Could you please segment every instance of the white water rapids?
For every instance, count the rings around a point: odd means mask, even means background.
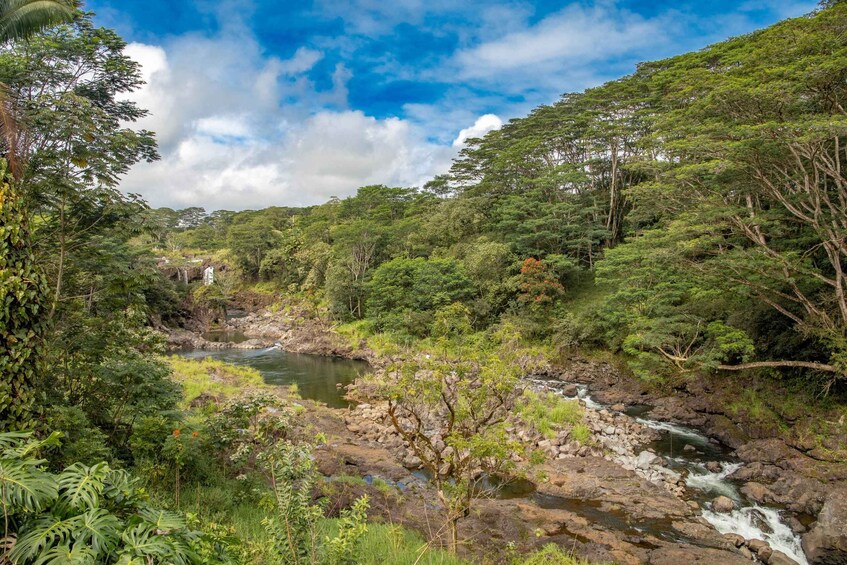
[[[703,517],[722,534],[735,533],[748,540],[755,539],[767,542],[772,549],[782,552],[802,565],[809,565],[802,550],[799,538],[784,521],[779,510],[750,503],[742,497],[736,486],[728,477],[742,467],[743,463],[720,460],[721,470],[717,472],[709,471],[702,463],[687,455],[683,447],[687,445],[706,450],[713,444],[706,436],[694,429],[666,422],[637,417],[639,423],[671,436],[671,444],[676,443],[679,447],[668,454],[662,454],[669,466],[689,470],[685,486],[699,491],[712,498],[722,495],[730,498],[736,503],[736,509],[728,513],[718,513],[711,510],[711,503],[706,503],[702,512]],[[599,403],[590,397],[587,385],[539,379],[533,379],[533,383],[538,387],[564,396],[563,389],[569,385],[575,385],[577,393],[576,397],[584,403],[586,407],[594,410],[609,409],[606,405]]]

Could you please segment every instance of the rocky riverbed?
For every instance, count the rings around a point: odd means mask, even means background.
[[[582,397],[586,421],[592,432],[592,440],[581,445],[565,433],[549,439],[515,429],[520,440],[546,452],[548,461],[540,469],[549,480],[536,482],[532,495],[513,498],[492,498],[479,501],[479,513],[463,522],[464,536],[502,547],[511,542],[523,547],[550,540],[573,547],[580,555],[624,563],[734,563],[738,562],[793,563],[793,559],[746,534],[761,530],[762,518],[773,512],[790,536],[802,536],[804,552],[810,563],[847,563],[847,468],[842,437],[810,440],[801,417],[793,421],[790,433],[769,428],[743,412],[727,410],[733,404],[719,384],[707,379],[693,379],[669,391],[651,387],[607,363],[576,358],[548,369],[533,385],[540,389],[555,388],[565,396]],[[385,420],[384,407],[366,402],[349,411],[331,411],[336,440],[319,458],[327,475],[342,471],[427,488],[415,476],[416,460]],[[251,339],[237,344],[216,344],[189,332],[175,332],[171,342],[182,347],[266,347],[275,343],[286,350],[367,359],[378,368],[389,361],[336,335],[320,319],[264,312],[229,321],[225,330],[245,332]],[[705,441],[719,440],[732,455],[732,463],[701,460],[702,474],[675,466],[674,459],[654,448],[664,426],[680,424],[703,431]],[[729,523],[736,528],[741,524],[737,499],[727,496],[733,508],[714,496],[691,496],[700,480],[736,485],[739,493],[756,507],[747,515],[751,529],[729,534]],[[431,534],[410,501],[420,495],[424,503],[433,497],[405,491],[406,523]],[[629,411],[646,403],[652,407],[649,421]],[[383,508],[389,519],[399,518]],[[785,508],[780,516],[774,508]]]

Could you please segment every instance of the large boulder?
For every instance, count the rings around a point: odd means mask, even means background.
[[[733,500],[728,497],[724,496],[719,496],[714,499],[712,506],[714,511],[720,513],[727,513],[732,512],[735,508],[735,504]]]
[[[847,565],[847,487],[831,491],[826,499],[817,521],[809,533],[805,535],[802,541],[803,549],[812,565]]]

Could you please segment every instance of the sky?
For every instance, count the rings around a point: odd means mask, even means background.
[[[542,104],[554,103],[562,93],[580,91],[633,72],[637,63],[683,53],[812,11],[816,0],[596,0],[592,1],[330,0],[86,0],[98,24],[115,29],[127,40],[126,53],[140,63],[147,85],[128,96],[151,113],[136,125],[156,132],[162,160],[135,166],[122,182],[122,190],[143,195],[153,207],[244,210],[276,205],[305,206],[351,195],[364,185],[420,186],[435,175],[446,172],[467,138],[480,136]]]

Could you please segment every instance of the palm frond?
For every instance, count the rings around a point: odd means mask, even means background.
[[[72,21],[77,12],[77,0],[0,0],[0,42],[4,43],[15,40],[26,38],[48,27],[55,25]]]

